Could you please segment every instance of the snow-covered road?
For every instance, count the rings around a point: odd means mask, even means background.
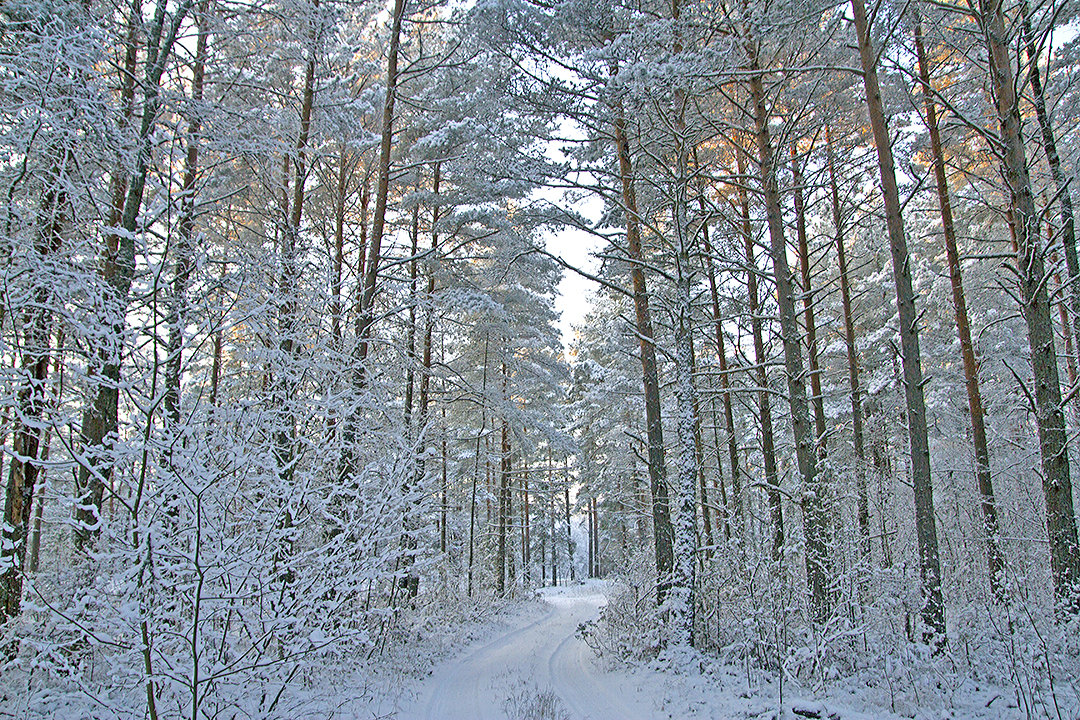
[[[619,673],[607,672],[591,649],[575,636],[579,624],[596,618],[605,601],[599,587],[586,585],[559,589],[544,596],[548,604],[547,612],[540,618],[466,651],[436,667],[425,683],[416,701],[396,716],[402,720],[503,720],[516,697],[519,706],[542,693],[555,694],[561,707],[574,720],[652,720],[654,707],[640,707],[639,696],[628,677]]]

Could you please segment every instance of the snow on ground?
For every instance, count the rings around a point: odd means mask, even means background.
[[[927,712],[900,708],[902,716],[888,711],[888,701],[854,689],[831,689],[825,698],[814,698],[811,693],[793,693],[788,685],[782,704],[776,685],[749,686],[739,671],[692,655],[629,666],[599,658],[578,635],[579,625],[595,619],[606,602],[604,582],[591,581],[566,587],[544,589],[540,593],[543,604],[524,604],[483,632],[461,652],[433,665],[427,678],[402,685],[370,715],[389,720],[673,720],[803,720],[808,717],[832,720],[898,720],[903,717],[921,720],[987,720],[1020,716],[1008,707],[1007,694],[968,684],[953,697],[953,710]]]

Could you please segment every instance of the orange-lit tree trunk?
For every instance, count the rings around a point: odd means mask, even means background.
[[[932,94],[930,70],[925,51],[920,18],[916,18],[914,31],[918,65],[923,92],[927,124],[930,136],[938,198],[947,257],[956,325],[963,361],[974,452],[976,484],[980,495],[980,503],[987,546],[988,567],[992,592],[998,600],[1005,600],[1004,559],[998,541],[999,527],[991,474],[983,405],[978,376],[979,364],[971,337],[970,326],[962,280],[959,254],[947,181],[946,170],[935,105]]]
[[[878,159],[890,247],[898,313],[915,507],[916,529],[924,603],[922,610],[926,639],[941,644],[945,639],[945,613],[942,591],[937,532],[935,525],[923,377],[911,266],[896,177],[891,143],[877,75],[877,55],[871,43],[869,22],[863,0],[852,0],[853,15],[862,67],[865,96]]]

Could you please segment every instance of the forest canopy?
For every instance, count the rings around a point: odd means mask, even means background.
[[[1061,0],[762,1],[362,0],[9,0],[0,9],[0,468],[5,490],[0,586],[0,717],[297,717],[335,705],[325,673],[368,672],[435,626],[583,577],[609,577],[610,601],[589,642],[624,661],[692,652],[743,668],[750,679],[792,678],[810,688],[850,679],[921,707],[936,706],[966,677],[1008,688],[1026,717],[1066,717],[1080,706],[1080,560],[1073,481],[1080,458],[1080,274],[1073,203],[1080,117],[1077,5]],[[564,347],[558,308],[588,302],[588,314]],[[589,237],[596,265],[578,268],[558,248]],[[592,282],[589,297],[561,298],[558,283],[569,272]]]

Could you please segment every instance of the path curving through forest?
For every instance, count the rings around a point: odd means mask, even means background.
[[[573,720],[650,720],[655,716],[651,704],[639,695],[627,676],[605,670],[599,658],[576,634],[580,623],[595,619],[606,601],[600,586],[587,584],[547,590],[542,593],[548,607],[541,617],[492,639],[438,665],[424,684],[414,705],[403,709],[396,717],[400,720],[504,720],[517,707],[536,702],[540,696],[557,697],[558,706]]]

